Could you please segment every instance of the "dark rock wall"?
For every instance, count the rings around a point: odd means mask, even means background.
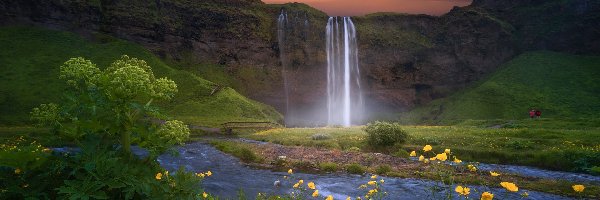
[[[204,1],[182,0],[161,0],[149,1],[119,0],[82,1],[66,0],[0,0],[0,25],[29,24],[83,33],[101,32],[141,44],[164,59],[172,61],[193,61],[195,67],[202,67],[202,63],[217,65],[238,83],[236,89],[250,97],[274,106],[282,112],[288,112],[286,118],[297,118],[298,124],[307,122],[324,109],[326,82],[325,26],[328,16],[303,4],[266,5],[258,0],[218,0]],[[376,14],[353,18],[358,30],[360,65],[364,90],[369,110],[374,113],[403,111],[439,98],[447,96],[495,71],[502,64],[523,51],[536,50],[549,50],[583,54],[600,54],[600,0],[511,0],[507,1],[487,0],[475,0],[471,6],[454,9],[446,15],[440,16],[389,14]],[[279,48],[284,48],[290,92],[290,110],[285,109]],[[284,47],[277,43],[276,21],[281,9],[287,10],[289,23]]]

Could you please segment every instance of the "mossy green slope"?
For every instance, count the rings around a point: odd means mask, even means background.
[[[443,122],[458,121],[466,119],[518,119],[527,118],[529,109],[533,108],[542,110],[542,117],[567,119],[580,118],[600,118],[600,56],[583,56],[543,51],[525,53],[505,64],[495,73],[485,80],[447,98],[436,100],[425,106],[416,109],[404,115],[402,120],[409,122]]]
[[[283,117],[271,107],[249,99],[239,94],[231,88],[225,88],[211,95],[215,84],[184,71],[173,69],[145,49],[138,45],[101,34],[92,34],[86,39],[72,33],[28,27],[0,27],[0,87],[0,124],[11,125],[28,123],[29,113],[32,108],[42,103],[53,102],[60,102],[61,94],[65,88],[63,81],[59,80],[59,67],[63,62],[72,57],[84,57],[91,60],[103,68],[124,54],[146,60],[152,67],[157,77],[169,77],[177,83],[179,91],[173,101],[160,103],[168,115],[194,125],[209,126],[214,126],[227,121],[278,121]]]

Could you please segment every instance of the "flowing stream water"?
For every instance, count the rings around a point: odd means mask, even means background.
[[[206,191],[224,198],[236,199],[238,191],[242,188],[247,197],[251,200],[259,193],[276,194],[280,195],[292,192],[292,184],[298,179],[302,179],[306,182],[313,181],[322,195],[333,195],[335,199],[344,199],[348,196],[355,197],[365,195],[367,191],[363,189],[357,189],[358,186],[370,180],[369,176],[341,174],[308,174],[296,173],[293,182],[286,182],[283,178],[287,173],[267,170],[255,169],[243,165],[238,159],[217,150],[208,144],[200,142],[195,142],[177,148],[179,155],[175,156],[167,154],[160,156],[158,160],[162,166],[171,171],[177,170],[181,166],[187,170],[195,172],[203,172],[209,170],[213,171],[213,176],[204,179],[203,186]],[[439,182],[427,180],[384,177],[385,181],[383,185],[384,191],[388,192],[387,199],[443,199],[448,192],[453,192],[454,186],[445,187]],[[501,188],[486,188],[482,186],[469,186],[472,190],[470,196],[478,198],[483,191],[491,191],[495,196],[504,199],[520,199],[520,195],[516,193],[509,193]],[[570,198],[534,191],[527,191],[530,199],[550,200],[555,199],[570,199]],[[131,148],[138,155],[142,155],[146,152],[139,148]],[[280,180],[283,184],[279,187],[273,186],[275,180]],[[440,190],[431,190],[436,187]]]

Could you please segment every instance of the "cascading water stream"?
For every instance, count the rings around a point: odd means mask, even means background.
[[[282,68],[281,70],[284,88],[285,102],[285,109],[286,115],[290,115],[289,102],[289,84],[287,78],[287,65],[285,57],[285,42],[286,26],[288,21],[287,14],[284,10],[281,10],[281,13],[278,18],[278,37],[279,55]],[[287,125],[287,121],[286,119],[286,123]]]
[[[362,119],[363,106],[360,79],[360,72],[358,64],[358,56],[356,30],[354,25],[350,17],[329,17],[326,30],[327,73],[327,95],[328,125],[340,125],[348,127]],[[341,27],[339,23],[344,23]]]

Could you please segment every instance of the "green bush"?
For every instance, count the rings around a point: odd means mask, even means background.
[[[7,199],[130,199],[134,198],[147,199],[192,199],[202,192],[198,185],[202,178],[191,173],[180,170],[169,175],[156,161],[151,160],[123,157],[121,152],[116,148],[104,145],[102,141],[93,137],[86,137],[82,143],[82,147],[80,151],[66,154],[58,153],[32,142],[18,144],[8,143],[0,146],[19,151],[26,150],[31,153],[22,157],[12,158],[10,162],[0,161],[0,188],[5,189],[0,196]],[[2,150],[2,155],[11,152]],[[157,173],[163,174],[158,180]],[[30,158],[41,158],[34,161]]]
[[[217,149],[225,153],[231,154],[232,155],[236,157],[245,162],[256,162],[262,159],[251,150],[244,146],[244,145],[233,142],[219,141],[214,141],[210,143]]]
[[[355,163],[346,166],[346,171],[351,174],[361,174],[365,173],[365,167],[362,166],[362,165]]]
[[[389,165],[385,164],[383,165],[379,165],[375,170],[376,174],[384,175],[391,171],[392,171],[392,167]]]
[[[313,140],[324,140],[331,139],[331,135],[324,133],[318,133],[311,136],[312,141]]]
[[[331,162],[322,162],[324,163],[319,163],[319,167],[321,171],[328,172],[336,172],[338,169],[338,164]]]
[[[595,166],[591,168],[590,169],[591,174],[596,175],[600,175],[600,166]]]
[[[347,150],[347,151],[352,152],[359,152],[362,150],[358,147],[353,147],[355,146],[351,147],[348,149]]]
[[[405,142],[408,136],[407,132],[402,129],[399,123],[394,123],[375,121],[377,122],[366,124],[365,131],[368,135],[367,142],[372,146],[391,146],[397,143],[401,144]]]
[[[393,153],[392,156],[403,158],[408,158],[410,155],[408,151],[407,153],[407,151],[403,149],[399,149],[399,150]]]

